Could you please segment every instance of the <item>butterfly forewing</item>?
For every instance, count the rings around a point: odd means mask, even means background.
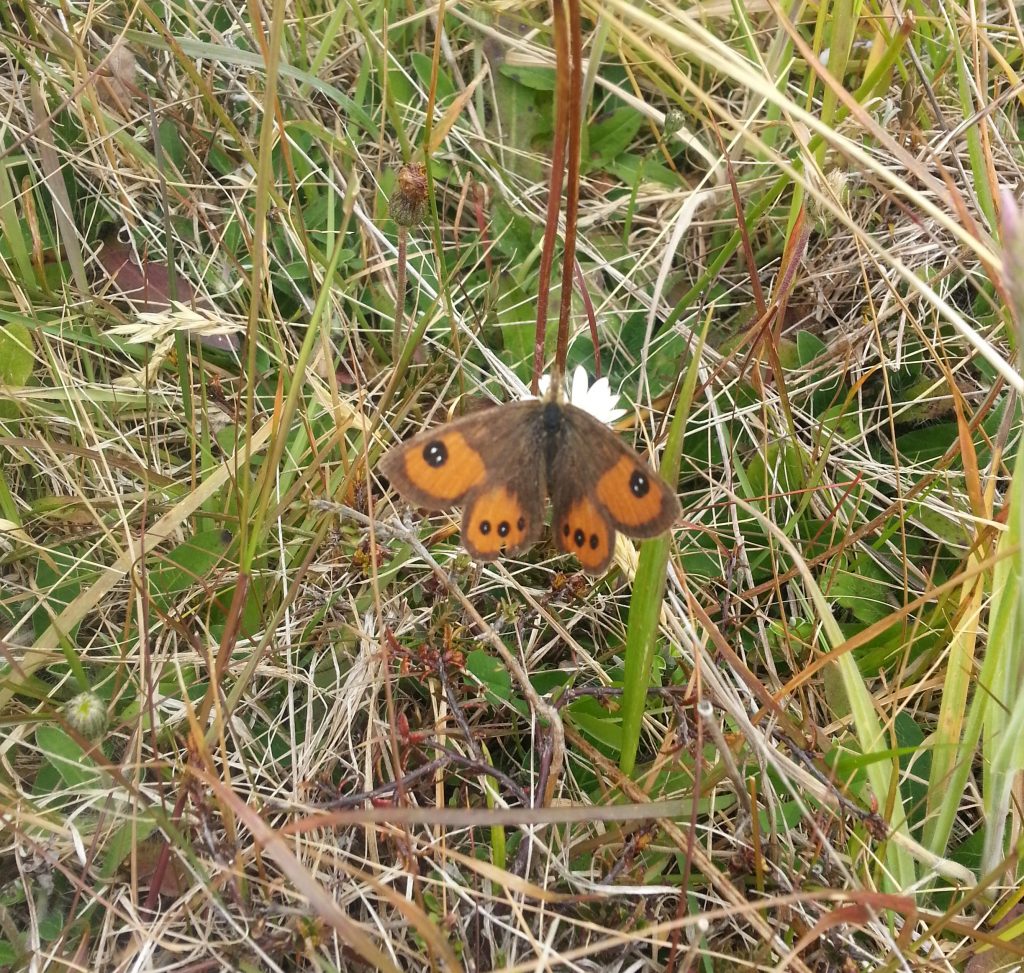
[[[631,451],[625,451],[614,466],[600,476],[595,487],[596,498],[618,528],[628,535],[641,538],[654,536],[664,531],[677,520],[681,512],[679,500],[666,482],[656,474]]]
[[[566,406],[564,448],[566,463],[572,470],[573,477],[613,526],[632,537],[651,537],[664,531],[679,518],[681,509],[677,496],[665,480],[653,471],[634,450],[625,445],[613,432],[593,417],[577,408]]]
[[[380,468],[404,496],[423,507],[434,510],[444,509],[460,503],[470,490],[486,479],[486,467],[480,451],[471,446],[463,420],[422,434],[389,450],[380,461]]]

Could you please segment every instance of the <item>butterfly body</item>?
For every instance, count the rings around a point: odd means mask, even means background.
[[[583,410],[561,402],[532,400],[497,406],[427,431],[391,449],[380,461],[380,468],[402,495],[423,508],[440,510],[463,504],[462,542],[474,557],[485,561],[524,550],[537,540],[544,526],[545,497],[552,498],[554,539],[559,549],[576,555],[584,569],[594,574],[604,570],[612,558],[616,529],[632,537],[651,537],[667,529],[682,512],[673,490],[631,449],[623,444],[611,429]]]

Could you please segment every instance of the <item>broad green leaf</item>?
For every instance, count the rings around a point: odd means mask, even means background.
[[[891,580],[887,578],[884,571],[866,554],[859,554],[852,562],[840,567],[830,575],[824,586],[827,595],[848,610],[863,624],[868,625],[887,617],[898,606],[890,604],[888,598],[892,590]]]
[[[623,736],[621,716],[617,711],[608,711],[595,699],[584,697],[567,707],[573,723],[578,727],[611,757],[616,756],[621,752]]]
[[[217,528],[200,532],[168,552],[155,554],[147,575],[149,594],[158,608],[165,611],[173,604],[181,600],[194,588],[206,591],[217,576],[233,566],[227,555],[233,550],[233,535],[228,531]]]
[[[79,744],[58,727],[42,725],[36,728],[35,735],[36,743],[45,759],[56,771],[67,786],[73,789],[97,786],[102,777],[102,773],[86,755]]]
[[[555,72],[552,68],[523,66],[502,64],[497,75],[512,80],[522,87],[535,91],[550,92],[554,91],[556,86]]]
[[[13,390],[22,388],[28,383],[33,371],[34,359],[32,339],[28,328],[19,323],[11,322],[0,328],[0,387],[6,386]],[[16,402],[0,400],[0,419],[16,420],[21,412]]]
[[[643,115],[631,108],[618,108],[606,118],[590,126],[588,130],[589,146],[589,157],[583,161],[583,166],[586,171],[605,168],[625,153],[626,148],[633,142],[644,122]]]
[[[65,546],[50,549],[36,564],[36,584],[43,601],[33,612],[33,628],[37,638],[49,627],[52,617],[56,617],[80,594],[84,584],[95,578],[99,570],[98,566],[89,564],[83,560],[83,553],[77,549]],[[77,625],[71,632],[63,633],[73,642],[77,629]]]
[[[502,706],[511,701],[512,693],[511,679],[507,671],[497,658],[480,649],[470,651],[466,659],[466,670],[481,683],[485,694],[492,705]]]
[[[432,70],[432,58],[420,52],[412,52],[411,59],[414,71],[421,85],[425,91],[430,89]],[[452,81],[442,68],[438,70],[435,100],[439,103],[451,98],[456,94],[456,88]]]

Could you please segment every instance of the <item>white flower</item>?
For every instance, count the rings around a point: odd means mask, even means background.
[[[607,378],[602,378],[590,385],[586,370],[578,365],[573,374],[569,389],[568,400],[571,404],[587,412],[608,425],[625,414],[628,410],[618,407],[619,395],[611,391],[610,384]],[[539,380],[540,397],[544,398],[550,389],[551,376],[546,374]]]

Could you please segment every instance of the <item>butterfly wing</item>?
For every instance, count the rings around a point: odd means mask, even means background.
[[[502,555],[519,553],[537,540],[544,523],[543,489],[540,483],[517,483],[513,481],[485,484],[472,492],[467,498],[462,520],[461,541],[473,557],[480,560],[492,560]]]
[[[560,461],[555,465],[552,488],[555,537],[560,549],[576,554],[585,570],[598,574],[606,568],[613,554],[616,528],[631,537],[643,538],[655,536],[670,527],[682,513],[679,501],[671,487],[609,428],[587,413],[572,406],[565,406]]]
[[[582,490],[577,488],[573,480],[559,478],[554,486],[552,501],[553,507],[552,528],[556,544],[561,551],[575,555],[586,572],[596,574],[603,572],[611,560],[614,551],[615,529],[608,517]]]
[[[637,538],[649,538],[664,532],[680,517],[681,507],[678,498],[664,479],[652,471],[637,454],[620,443],[625,452],[598,478],[595,491],[598,503],[606,512],[616,527],[629,536]]]
[[[487,472],[483,451],[479,442],[479,433],[489,414],[494,411],[489,409],[424,432],[391,448],[379,461],[378,468],[406,499],[429,510],[441,510],[459,504],[470,490],[484,482]]]
[[[504,553],[515,553],[535,542],[543,526],[544,498],[546,476],[540,429],[540,402],[525,402],[502,405],[479,412],[423,433],[391,449],[380,461],[379,468],[406,499],[428,509],[439,511],[463,503],[462,542],[475,558],[491,561]]]

